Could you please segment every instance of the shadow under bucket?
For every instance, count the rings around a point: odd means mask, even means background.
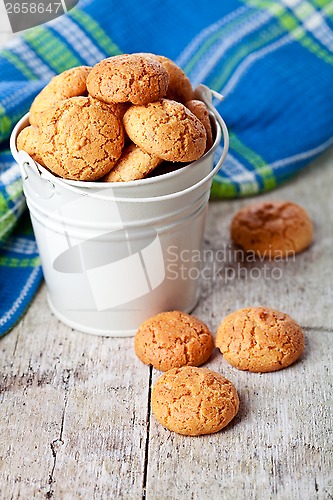
[[[228,132],[223,120],[211,103],[211,90],[201,85],[196,90],[197,96],[207,104],[215,130],[215,141],[213,147],[200,159],[175,171],[147,179],[125,183],[111,183],[70,181],[57,177],[35,162],[25,152],[16,150],[16,139],[18,134],[28,123],[27,115],[16,125],[11,137],[12,154],[20,166],[24,190],[40,255],[47,288],[50,308],[61,321],[78,330],[89,333],[108,336],[132,336],[144,320],[160,312],[175,309],[190,313],[198,299],[198,280],[200,273],[200,262],[187,258],[201,250],[204,232],[206,214],[212,179],[224,161],[228,150]],[[223,135],[224,150],[217,164],[213,169],[213,157]]]

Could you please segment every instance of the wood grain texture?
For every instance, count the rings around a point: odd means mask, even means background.
[[[202,294],[194,313],[215,332],[224,315],[238,308],[250,305],[267,305],[289,313],[305,328],[306,350],[301,360],[287,369],[271,374],[253,374],[238,371],[227,364],[217,350],[206,366],[221,373],[235,383],[241,399],[240,413],[227,428],[218,434],[196,438],[178,436],[159,426],[150,411],[149,389],[150,373],[154,382],[160,374],[143,365],[133,354],[133,339],[102,338],[73,331],[60,323],[49,311],[43,286],[27,313],[11,333],[0,341],[0,500],[33,498],[78,499],[133,498],[164,499],[308,500],[333,498],[331,437],[332,351],[333,302],[331,249],[333,244],[331,187],[333,178],[333,150],[286,185],[259,198],[264,199],[289,199],[305,206],[315,222],[315,241],[311,248],[296,257],[295,261],[244,263],[232,253],[223,259],[219,251],[233,249],[229,237],[229,224],[234,213],[252,199],[210,203],[204,247],[211,252],[203,264],[201,280]],[[281,279],[268,278],[274,268],[278,268]]]
[[[0,497],[4,499],[12,498],[116,498],[121,495],[141,497],[146,439],[146,421],[148,402],[149,368],[144,366],[136,359],[132,347],[132,339],[111,339],[93,336],[74,331],[64,326],[51,315],[46,305],[45,289],[43,288],[26,316],[13,332],[1,341],[0,414]]]
[[[306,329],[306,349],[302,359],[289,368],[274,373],[258,374],[240,371],[230,366],[216,349],[211,360],[205,366],[220,373],[233,382],[239,392],[240,408],[238,415],[224,430],[215,434],[193,438],[176,435],[163,428],[152,415],[151,420],[147,490],[149,499],[161,498],[204,499],[286,499],[298,500],[318,498],[329,498],[333,485],[329,478],[328,472],[332,466],[332,456],[326,444],[330,441],[332,418],[329,405],[333,388],[331,362],[327,357],[327,347],[331,338],[332,333]],[[160,372],[154,371],[154,382],[160,376]]]

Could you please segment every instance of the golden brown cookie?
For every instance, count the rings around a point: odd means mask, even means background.
[[[188,78],[182,69],[171,60],[164,56],[147,53],[145,54],[153,58],[159,62],[164,66],[168,73],[170,78],[167,92],[165,97],[169,99],[184,103],[194,98],[194,94],[190,80]]]
[[[103,60],[94,66],[87,80],[87,87],[90,95],[102,101],[109,103],[120,103],[129,102],[133,104],[140,105],[155,101],[162,97],[166,94],[169,82],[169,75],[164,66],[154,59],[148,56],[141,54],[125,54],[108,58]]]
[[[238,310],[228,315],[221,323],[217,331],[215,344],[222,352],[225,359],[232,365],[241,370],[247,370],[253,372],[269,372],[282,369],[294,363],[300,356],[304,349],[304,335],[302,330],[296,322],[288,315],[270,308],[262,307],[255,307]]]
[[[122,122],[124,114],[130,106],[130,104],[126,103],[109,103],[108,106],[109,108],[118,119]],[[98,102],[101,102],[97,99],[95,99],[91,97],[92,102],[94,100]]]
[[[134,144],[132,142],[128,147],[124,149],[120,158],[112,169],[102,180],[105,182],[123,182],[141,179],[145,177],[157,167],[163,160],[152,156],[142,150]]]
[[[40,137],[41,155],[46,166],[55,174],[68,179],[93,181],[100,178],[110,171],[121,155],[124,143],[124,134],[122,125],[118,119],[112,112],[107,104],[94,100],[89,97],[73,97],[58,103],[45,113],[45,123],[40,129]]]
[[[211,333],[206,325],[198,319],[194,317],[179,311],[171,311],[158,314],[147,320],[140,326],[136,334],[134,341],[135,352],[143,363],[153,365],[157,370],[166,371],[175,367],[180,367],[185,365],[198,366],[202,364],[208,360],[212,353],[213,347],[213,341]]]
[[[228,424],[237,414],[239,407],[239,398],[234,385],[220,374],[204,368],[187,366],[180,368],[175,368],[162,375],[157,381],[152,391],[152,410],[158,422],[168,429],[180,434],[194,436],[218,432]]]
[[[88,75],[92,68],[88,66],[79,66],[67,70],[51,79],[51,80],[36,97],[31,105],[29,119],[31,125],[38,126],[44,111],[48,110],[53,104],[71,97],[78,96],[82,96],[87,93],[86,82]]]
[[[44,166],[45,166],[42,158],[40,154],[40,149],[39,140],[40,140],[38,127],[33,126],[28,126],[21,130],[17,138],[17,149],[18,151],[22,150],[29,154],[32,159]]]
[[[209,112],[206,106],[201,100],[194,100],[186,101],[185,105],[201,122],[204,126],[206,131],[207,136],[206,151],[208,151],[212,147],[213,143],[213,138],[211,125],[210,121]]]
[[[252,251],[264,257],[270,258],[275,257],[284,257],[301,251],[308,247],[312,241],[313,235],[313,228],[312,223],[306,211],[300,206],[289,201],[266,201],[249,205],[240,210],[234,217],[231,224],[231,236],[234,242],[246,251]]]
[[[159,101],[148,104],[144,106],[131,106],[125,114],[123,120],[126,131],[129,137],[135,144],[148,153],[154,156],[170,161],[190,162],[196,160],[202,156],[205,150],[206,144],[206,131],[199,119],[182,104],[168,99],[160,99]]]

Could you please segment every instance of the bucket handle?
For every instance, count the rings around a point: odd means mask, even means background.
[[[44,176],[40,169],[39,170],[38,165],[29,155],[29,154],[22,150],[18,152],[18,162],[22,178],[25,182],[29,178],[27,170],[29,168],[33,170],[43,181],[43,191],[39,192],[35,192],[35,196],[42,199],[48,199],[52,197],[55,189],[55,185],[52,180]]]
[[[174,199],[187,193],[201,186],[211,179],[218,171],[224,162],[228,152],[229,146],[229,136],[227,127],[224,121],[216,109],[212,104],[212,96],[213,96],[220,100],[223,100],[223,96],[205,85],[201,84],[195,89],[200,91],[201,98],[206,105],[212,112],[221,128],[224,141],[222,153],[215,167],[203,178],[195,184],[177,192],[159,196],[157,197],[138,198],[132,199],[139,203],[146,203]],[[66,184],[66,190],[73,192],[79,196],[85,196],[100,200],[107,201],[114,200],[118,202],[129,202],[132,198],[105,196],[84,191],[70,184]],[[37,170],[41,178],[46,181],[55,188],[55,184],[63,184],[61,179],[55,177],[51,180],[42,173],[32,158],[25,153],[24,162],[24,167],[28,166],[34,170]],[[25,176],[27,175],[24,168]]]

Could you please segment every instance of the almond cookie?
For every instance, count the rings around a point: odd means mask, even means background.
[[[240,210],[234,217],[231,224],[231,236],[234,242],[246,251],[252,251],[264,257],[270,258],[275,257],[283,257],[300,252],[309,246],[312,241],[313,235],[313,228],[312,223],[306,211],[298,205],[289,201],[266,201],[249,205]]]
[[[31,105],[29,119],[31,125],[38,125],[44,112],[50,108],[53,104],[71,97],[82,96],[87,93],[86,82],[88,76],[92,68],[88,66],[79,66],[67,70],[51,79],[51,80],[36,97]]]
[[[150,57],[142,54],[127,54],[115,56],[104,60],[94,66],[87,80],[87,87],[90,95],[102,101],[109,103],[120,103],[129,102],[136,105],[140,105],[155,101],[162,97],[166,94],[169,82],[169,74],[162,64]]]
[[[247,370],[253,372],[268,372],[280,370],[294,363],[300,356],[304,349],[304,335],[302,330],[296,322],[288,315],[270,308],[262,307],[255,307],[241,309],[230,314],[223,320],[217,331],[215,343],[222,353],[225,359],[232,365],[241,370]]]
[[[171,60],[164,56],[147,53],[147,55],[153,58],[159,62],[164,66],[167,71],[169,75],[169,83],[167,92],[165,97],[169,99],[184,103],[194,98],[194,94],[190,80],[188,78],[182,69]]]
[[[131,106],[125,114],[123,120],[126,131],[129,137],[135,144],[148,153],[154,156],[170,161],[190,162],[196,160],[202,156],[205,150],[206,144],[206,131],[199,119],[182,104],[168,99],[160,99],[159,101],[148,104],[144,106]]]
[[[198,319],[194,317],[179,311],[172,311],[158,314],[147,320],[139,327],[134,340],[134,346],[136,354],[143,363],[153,365],[157,370],[166,371],[175,367],[180,367],[185,365],[198,366],[202,364],[208,360],[212,353],[213,347],[213,341],[211,333],[206,325]]]
[[[106,182],[123,182],[141,179],[145,177],[157,167],[163,160],[152,156],[142,150],[133,143],[124,149],[120,158],[116,164],[112,169],[102,180]]]
[[[130,106],[130,104],[126,103],[109,103],[108,106],[109,108],[118,119],[122,122],[124,114]],[[92,101],[95,100],[98,102],[101,102],[97,99],[91,98]]]
[[[212,131],[209,114],[208,110],[206,106],[202,101],[198,100],[190,100],[185,103],[185,105],[201,122],[204,126],[206,131],[207,136],[206,151],[208,151],[212,147],[213,143],[213,138]]]
[[[18,151],[22,150],[29,154],[31,158],[40,164],[45,166],[42,158],[40,154],[40,147],[39,140],[40,140],[38,127],[33,126],[29,126],[22,129],[17,138],[17,149]]]
[[[54,105],[44,116],[45,120],[44,125],[40,129],[41,156],[47,167],[55,174],[68,179],[93,181],[102,177],[111,170],[121,155],[124,143],[124,134],[122,125],[118,119],[112,112],[107,104],[94,100],[89,97],[73,97]]]
[[[186,366],[184,367],[171,369],[158,379],[152,391],[152,410],[158,422],[171,431],[184,435],[196,436],[218,432],[228,424],[237,414],[239,407],[239,398],[234,385],[220,374],[204,368]]]

